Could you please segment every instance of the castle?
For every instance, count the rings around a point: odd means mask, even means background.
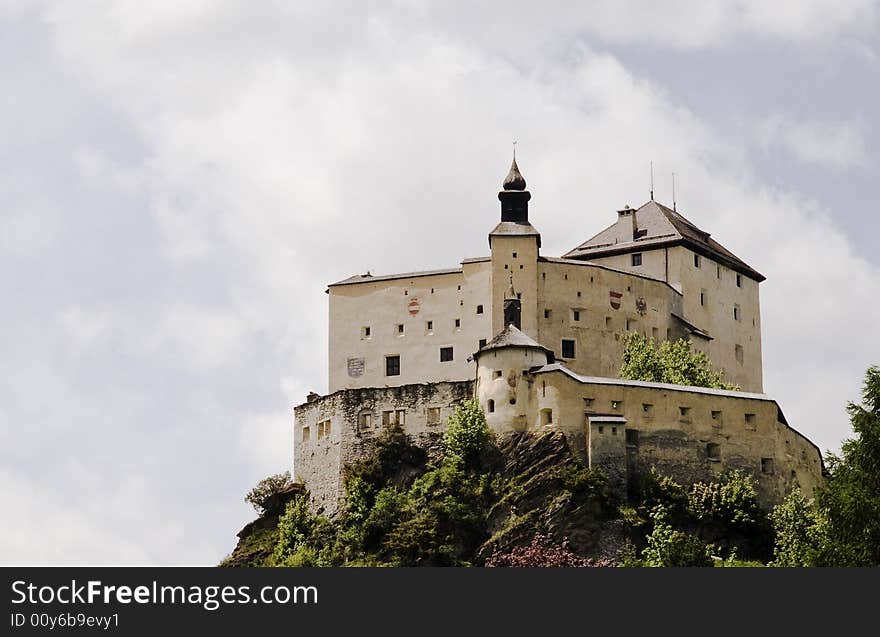
[[[389,275],[359,274],[329,285],[329,392],[324,396],[312,395],[294,410],[294,474],[310,490],[314,506],[335,511],[343,493],[343,467],[368,451],[370,441],[382,428],[399,423],[415,440],[435,441],[458,402],[475,396],[495,433],[556,430],[564,432],[573,452],[591,466],[602,467],[618,492],[651,467],[686,483],[708,478],[727,470],[740,469],[755,475],[761,500],[770,505],[798,485],[808,496],[821,479],[823,467],[819,449],[789,425],[777,403],[763,393],[759,285],[766,278],[677,212],[652,199],[637,209],[621,208],[613,224],[559,258],[540,255],[541,235],[529,220],[530,193],[514,158],[499,195],[501,220],[488,235],[490,256],[466,259],[454,268]],[[625,333],[636,331],[656,341],[686,339],[743,391],[730,391],[618,379]]]

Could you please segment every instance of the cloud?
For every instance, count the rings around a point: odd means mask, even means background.
[[[837,169],[864,167],[868,161],[868,157],[864,142],[865,136],[858,124],[850,122],[795,121],[776,115],[767,118],[757,129],[758,144],[765,149],[778,148],[789,153],[802,162]]]
[[[865,4],[809,3],[807,17],[757,9],[750,3],[687,3],[688,10],[629,3],[470,8],[465,21],[457,3],[354,4],[344,11],[329,2],[252,6],[194,1],[172,11],[156,3],[47,3],[43,19],[66,90],[46,105],[55,129],[71,137],[63,146],[37,134],[44,118],[5,125],[33,144],[26,156],[0,163],[0,185],[11,166],[45,177],[18,190],[8,209],[18,229],[3,238],[0,291],[15,299],[6,316],[0,422],[3,509],[19,511],[20,526],[0,539],[0,562],[213,562],[228,552],[250,512],[240,498],[258,478],[290,468],[290,408],[310,390],[326,390],[326,283],[368,269],[380,273],[453,265],[465,257],[487,254],[486,235],[498,218],[497,192],[509,161],[509,141],[517,137],[520,162],[533,194],[533,221],[543,234],[544,254],[559,255],[613,220],[616,208],[645,198],[648,160],[654,158],[658,176],[674,168],[688,187],[679,193],[679,209],[770,278],[762,292],[766,387],[780,402],[793,425],[827,448],[848,432],[842,404],[857,395],[860,376],[880,344],[870,319],[880,314],[879,272],[852,248],[828,211],[804,193],[769,188],[750,163],[746,141],[732,140],[668,94],[660,78],[640,78],[600,45],[604,39],[651,47],[729,46],[745,32],[797,42],[862,34],[874,18]]]

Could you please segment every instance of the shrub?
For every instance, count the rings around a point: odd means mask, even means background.
[[[251,504],[260,515],[264,514],[271,497],[293,484],[290,472],[285,470],[285,472],[269,476],[259,481],[245,496],[245,501]]]
[[[713,368],[711,362],[704,353],[693,351],[689,342],[682,339],[677,341],[664,341],[659,346],[651,339],[637,332],[630,332],[624,338],[624,349],[619,377],[629,379],[722,389],[737,390],[737,386],[724,382],[723,374]]]
[[[827,527],[820,512],[816,508],[812,501],[808,501],[800,491],[793,490],[782,502],[774,508],[771,517],[773,523],[775,539],[774,550],[774,558],[770,565],[782,567],[804,567],[821,565],[819,557],[827,540]]]
[[[517,547],[506,553],[502,553],[497,550],[486,560],[485,567],[522,567],[526,568],[543,567],[575,567],[612,566],[611,562],[607,560],[595,560],[578,556],[570,550],[567,540],[560,544],[555,543],[547,536],[539,533],[535,535],[528,546]]]
[[[643,553],[643,558],[646,566],[657,567],[706,567],[713,566],[713,561],[711,555],[711,547],[694,535],[673,529],[668,518],[668,512],[662,507],[657,507],[652,514],[654,529],[647,539],[648,544]]]
[[[466,466],[471,467],[476,465],[492,439],[492,435],[487,425],[484,413],[476,400],[468,400],[462,402],[449,418],[444,440],[446,454],[454,458],[459,458]]]
[[[723,475],[720,479],[707,483],[700,482],[692,485],[689,495],[689,508],[696,519],[701,521],[712,520],[740,530],[747,529],[753,525],[765,525],[767,520],[766,514],[760,506],[754,480],[751,476],[740,471],[734,471]]]

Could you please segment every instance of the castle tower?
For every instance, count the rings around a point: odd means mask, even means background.
[[[501,220],[489,235],[492,269],[492,333],[498,335],[508,324],[508,316],[505,311],[506,297],[509,290],[516,288],[520,319],[516,327],[532,338],[538,338],[537,314],[538,310],[538,273],[537,264],[541,239],[539,232],[529,223],[528,204],[531,197],[514,156],[509,172],[503,182],[503,188],[498,195],[501,205]]]

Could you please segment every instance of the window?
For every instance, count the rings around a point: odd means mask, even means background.
[[[460,329],[461,325],[461,320],[458,318],[457,317],[454,321],[454,325],[455,329]]]
[[[502,370],[494,370],[493,373],[493,378],[497,379],[502,377]]]
[[[738,363],[743,363],[744,357],[743,345],[735,344],[735,357]]]
[[[741,321],[741,309],[739,305],[734,305],[734,309],[733,313],[735,321]]]
[[[635,328],[637,324],[636,320],[632,319],[626,319],[625,326],[626,331],[633,331]]]
[[[396,332],[398,336],[402,336],[404,333],[404,325],[402,324],[397,324],[396,328]]]
[[[585,397],[584,399],[583,397],[585,409],[586,408],[592,407],[592,406],[594,402],[594,398],[589,398]]]
[[[655,407],[651,404],[642,404],[643,412],[643,414],[647,417],[649,417],[653,415],[653,407]]]
[[[639,431],[634,429],[625,429],[625,439],[627,447],[638,447],[639,443]]]
[[[517,252],[512,252],[512,258],[517,258]]]
[[[700,293],[700,304],[701,306],[705,306],[707,297],[707,291],[703,288]]]
[[[736,277],[736,286],[741,288],[742,286],[742,278],[740,274],[737,274]]]
[[[722,270],[720,265],[716,265],[716,275],[719,280],[722,278]]]
[[[483,338],[484,339],[479,339],[478,344],[478,349],[482,349],[487,343],[487,339]]]
[[[631,254],[631,262],[632,266],[641,266],[642,264],[642,255],[641,253]]]
[[[483,314],[484,310],[484,306],[481,304],[480,304],[476,306],[476,313],[479,314]]]
[[[427,425],[432,426],[439,425],[441,420],[441,409],[438,407],[428,407],[427,410]]]
[[[581,298],[582,295],[581,291],[577,291],[577,297],[580,298]]]
[[[573,310],[572,313],[572,317],[573,321],[578,322],[580,321],[580,311],[578,310]]]
[[[612,435],[616,435],[617,433],[617,427],[612,427]]]
[[[302,429],[302,442],[305,443],[309,442],[310,438],[310,427],[306,426],[305,425]]]
[[[453,361],[453,347],[440,347],[440,362],[448,362]]]
[[[400,375],[400,355],[394,355],[392,356],[386,356],[385,358],[386,376],[396,376]]]
[[[561,345],[562,353],[562,358],[567,358],[571,359],[575,358],[575,341],[571,339],[562,339]]]
[[[546,408],[541,410],[540,415],[541,424],[544,426],[552,424],[553,420],[552,409]]]
[[[368,430],[372,428],[372,413],[369,411],[363,411],[358,414],[358,430],[363,431]]]
[[[746,413],[744,418],[746,429],[755,430],[756,428],[756,414]]]
[[[690,413],[691,408],[689,407],[681,406],[679,407],[680,417],[683,419],[688,418]]]
[[[652,330],[652,339],[656,341],[660,340],[659,339],[659,330],[657,327],[653,327]]]
[[[720,449],[720,445],[716,443],[707,443],[706,448],[707,456],[710,461],[720,461],[721,455]]]
[[[317,439],[322,439],[327,437],[330,435],[331,427],[331,420],[325,420],[318,423],[316,428],[317,430]]]
[[[611,406],[612,410],[620,410],[621,408],[622,401],[620,400],[612,400],[611,402]]]
[[[549,319],[551,316],[551,310],[549,309],[545,309],[544,312],[544,317],[545,319]]]
[[[721,421],[722,419],[722,412],[718,410],[714,410],[712,411],[711,412],[711,416],[713,420],[717,421]]]
[[[382,423],[383,427],[398,425],[402,426],[405,425],[405,410],[400,409],[396,410],[391,410],[383,411],[382,418]]]
[[[361,328],[361,338],[363,339],[367,339],[371,338],[371,327],[369,326],[365,326]]]
[[[603,434],[604,432],[604,427],[602,426],[598,426],[598,432],[599,434]]]
[[[495,402],[492,398],[487,401],[487,412],[490,413],[494,413],[495,409]]]
[[[761,458],[761,471],[763,474],[767,474],[771,475],[775,473],[775,463],[773,458]]]
[[[701,256],[697,254],[694,254],[694,267],[699,268],[701,267]]]
[[[612,328],[612,321],[611,317],[606,317],[605,320],[605,328],[609,330]]]
[[[426,329],[427,333],[432,333],[433,331],[433,321],[430,320],[426,322]]]

